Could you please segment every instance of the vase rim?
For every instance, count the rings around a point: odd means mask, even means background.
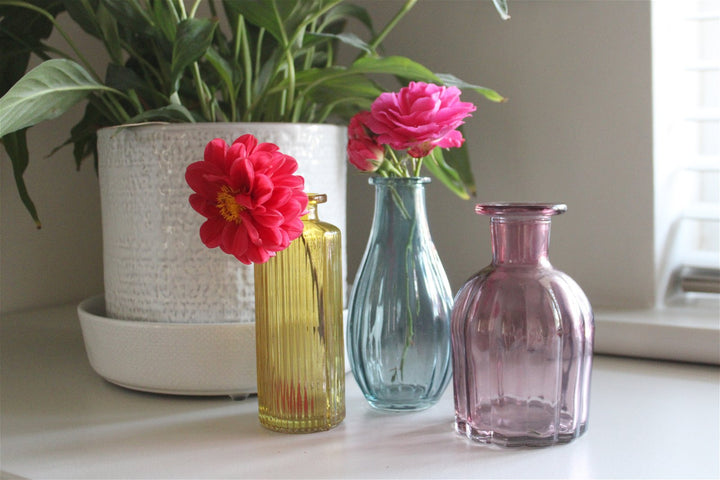
[[[345,130],[346,126],[327,123],[280,122],[186,122],[176,123],[157,121],[129,124],[125,124],[109,126],[101,128],[97,131],[117,131],[126,129],[147,128],[160,128],[170,130],[181,130],[191,128],[207,128],[212,127],[218,129],[237,128],[243,125],[256,128],[263,127],[272,127],[293,128],[312,127],[320,129],[338,129]]]
[[[431,177],[387,177],[373,176],[369,178],[368,183],[372,185],[386,185],[391,183],[398,184],[418,185],[423,184],[427,184],[431,182]]]
[[[567,204],[548,202],[490,202],[477,204],[475,208],[476,213],[481,215],[498,216],[521,216],[525,217],[558,215],[567,212]]]
[[[309,204],[319,204],[326,203],[327,201],[327,195],[323,193],[319,193],[309,192],[305,195],[307,195]]]

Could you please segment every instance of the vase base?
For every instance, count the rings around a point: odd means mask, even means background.
[[[344,418],[344,414],[328,419],[327,418],[294,420],[282,419],[260,413],[259,416],[260,424],[265,428],[272,431],[283,433],[312,433],[326,431],[336,427],[341,423]]]
[[[466,422],[462,421],[456,420],[454,426],[457,433],[478,444],[505,447],[543,447],[568,443],[582,435],[586,430],[586,425],[581,425],[576,431],[554,435],[542,436],[526,435],[507,435],[494,431],[482,431],[474,428]]]
[[[368,402],[374,409],[389,411],[414,411],[423,410],[431,407],[437,403],[439,396],[431,398],[426,397],[427,391],[427,387],[422,385],[404,384],[399,385],[392,385],[383,387],[376,390],[376,395],[365,395]]]

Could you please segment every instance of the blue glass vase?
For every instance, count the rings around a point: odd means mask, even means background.
[[[375,206],[373,224],[368,243],[350,295],[348,314],[347,348],[353,375],[370,405],[382,410],[418,410],[430,407],[437,402],[447,386],[451,377],[450,317],[453,300],[448,280],[430,235],[425,206],[425,184],[429,183],[430,178],[388,178],[374,177],[369,180],[375,187]]]

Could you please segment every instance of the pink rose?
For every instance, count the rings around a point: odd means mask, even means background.
[[[366,123],[370,116],[370,112],[366,111],[362,111],[354,116],[350,121],[348,128],[348,141],[347,150],[349,161],[361,171],[370,172],[376,171],[380,166],[383,160],[384,154],[384,150],[382,146],[378,144],[376,139],[367,128]]]
[[[457,128],[464,123],[463,119],[477,108],[471,103],[459,101],[461,91],[455,87],[447,87],[421,82],[413,82],[396,93],[383,93],[372,103],[370,116],[365,123],[377,136],[378,143],[388,145],[397,150],[406,150],[412,157],[421,158],[429,154],[434,147],[448,148],[461,146],[464,140]]]
[[[288,247],[291,241],[300,236],[303,230],[302,216],[305,212],[308,200],[304,190],[304,178],[294,174],[298,167],[295,159],[280,152],[275,144],[259,143],[253,135],[242,135],[229,147],[223,139],[214,139],[207,144],[204,154],[204,160],[188,165],[186,172],[186,181],[194,192],[189,198],[191,206],[207,219],[200,228],[201,241],[209,248],[220,247],[223,252],[234,255],[243,264],[263,263],[280,251]]]

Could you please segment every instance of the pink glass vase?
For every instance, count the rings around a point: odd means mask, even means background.
[[[553,268],[548,259],[550,216],[566,212],[566,205],[546,204],[481,204],[476,207],[477,213],[490,216],[493,259],[491,264],[472,277],[457,294],[451,320],[456,431],[479,443],[506,446],[542,446],[569,442],[586,431],[594,330],[592,309],[584,293],[569,276]]]

